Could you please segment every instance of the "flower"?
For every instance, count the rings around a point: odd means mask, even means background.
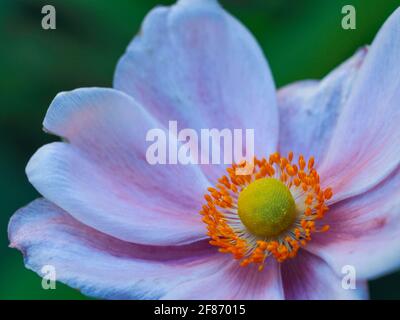
[[[129,46],[116,69],[114,89],[86,88],[58,94],[51,104],[44,121],[45,130],[65,139],[40,148],[30,161],[26,170],[30,182],[44,197],[19,210],[11,219],[8,230],[11,247],[23,251],[26,267],[40,274],[44,265],[54,266],[58,280],[90,296],[115,299],[355,299],[368,297],[366,281],[397,268],[400,263],[400,196],[400,107],[400,83],[398,61],[400,54],[400,8],[388,19],[369,48],[364,48],[320,81],[300,81],[276,91],[266,60],[250,33],[213,0],[180,0],[173,7],[156,7],[146,18],[141,32]],[[256,171],[249,176],[237,176],[234,170],[243,164],[235,164],[226,172],[223,165],[150,165],[145,158],[145,136],[149,129],[163,127],[171,118],[188,128],[255,128]],[[357,279],[356,288],[348,290],[342,286],[343,267],[355,267]]]

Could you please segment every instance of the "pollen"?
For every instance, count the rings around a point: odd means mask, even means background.
[[[286,158],[275,152],[267,158],[258,159],[254,158],[253,162],[254,168],[251,173],[243,175],[241,170],[250,164],[245,161],[233,165],[227,169],[227,174],[222,176],[214,187],[210,187],[204,197],[205,203],[200,212],[207,227],[210,244],[219,248],[219,252],[232,254],[234,259],[238,260],[241,266],[252,264],[258,265],[259,271],[263,269],[266,258],[272,257],[281,262],[296,256],[300,248],[306,246],[315,232],[325,232],[329,230],[329,226],[322,223],[325,215],[328,210],[327,201],[331,199],[333,195],[332,188],[320,189],[320,178],[314,166],[314,157],[307,160],[301,155],[294,162],[294,156],[291,151]]]

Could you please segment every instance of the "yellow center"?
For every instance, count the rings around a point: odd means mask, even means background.
[[[262,178],[251,183],[240,192],[238,200],[238,214],[242,222],[251,233],[257,236],[267,238],[277,236],[291,227],[296,220],[296,206],[295,201],[289,189],[285,184],[278,180],[273,178]]]
[[[300,248],[304,247],[311,239],[313,233],[329,231],[329,225],[322,225],[322,220],[328,210],[327,201],[333,197],[332,188],[322,189],[320,185],[320,177],[314,166],[314,158],[310,157],[308,161],[301,155],[295,161],[293,152],[289,152],[287,158],[276,152],[265,158],[259,159],[255,157],[253,162],[254,170],[246,175],[242,175],[242,169],[249,163],[245,161],[227,168],[227,174],[222,176],[218,180],[214,187],[209,187],[208,192],[204,196],[205,203],[200,211],[203,221],[207,226],[207,234],[210,238],[210,244],[217,247],[220,252],[233,254],[234,259],[239,260],[241,267],[256,263],[260,271],[265,267],[265,259],[271,256],[279,262],[295,257]]]

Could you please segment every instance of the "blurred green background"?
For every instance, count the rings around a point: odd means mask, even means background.
[[[146,13],[157,4],[169,4],[174,1],[154,0],[60,0],[56,1],[24,0],[0,0],[0,38],[1,42],[0,59],[0,156],[1,183],[0,189],[0,299],[84,299],[80,293],[61,284],[57,284],[57,290],[42,290],[39,276],[24,268],[20,252],[8,248],[8,242],[6,230],[9,219],[13,212],[39,196],[25,177],[24,169],[29,157],[42,145],[56,139],[42,132],[42,121],[51,100],[58,92],[86,86],[100,86],[111,87],[115,65],[133,36],[137,32]],[[251,30],[267,55],[278,87],[299,79],[320,78],[349,56],[359,47],[371,41],[381,25],[400,3],[394,0],[226,0],[221,3]],[[370,282],[371,297],[379,299],[400,299],[400,272]],[[41,8],[46,4],[53,4],[57,11],[57,30],[43,30],[41,26]],[[354,5],[357,12],[357,30],[343,30],[341,26],[341,8],[348,3]]]

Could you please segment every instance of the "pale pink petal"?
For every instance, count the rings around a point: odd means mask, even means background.
[[[165,125],[171,120],[177,120],[179,128],[191,128],[198,131],[203,128],[254,129],[256,153],[264,155],[275,151],[278,137],[278,117],[274,85],[269,68],[261,50],[250,33],[234,18],[222,9],[216,0],[202,1],[182,0],[172,7],[158,7],[149,13],[144,22],[139,34],[132,42],[117,66],[114,83],[115,87],[133,96]],[[216,165],[204,167],[213,180],[221,175],[220,168]]]
[[[41,199],[35,201],[26,207],[18,211],[11,219],[8,230],[11,247],[19,249],[24,255],[24,260],[27,267],[42,276],[52,268],[57,280],[79,290],[86,295],[100,298],[113,299],[163,299],[170,291],[184,283],[193,283],[197,285],[197,281],[202,278],[206,278],[222,269],[226,261],[226,255],[219,253],[205,241],[185,246],[160,247],[136,245],[106,235],[80,223],[67,213],[46,200]]]
[[[123,240],[147,244],[181,244],[204,238],[206,230],[198,213],[202,203],[202,195],[209,184],[198,167],[186,165],[150,165],[146,159],[146,150],[149,144],[146,140],[148,130],[160,127],[159,123],[130,97],[113,89],[90,88],[61,93],[55,98],[48,111],[44,123],[46,129],[66,139],[70,143],[55,143],[42,147],[32,158],[27,167],[27,174],[30,181],[42,195],[62,208],[79,220],[103,232]]]
[[[353,87],[352,93],[342,111],[323,164],[320,170],[324,186],[332,186],[335,196],[334,201],[359,194],[369,189],[384,179],[398,166],[400,159],[400,104],[400,69],[399,65],[400,49],[400,9],[398,9],[385,23],[374,40],[359,72]]]
[[[246,300],[272,300],[283,299],[283,291],[281,277],[278,263],[272,257],[266,264],[264,270],[259,271],[257,266],[253,265],[245,267],[241,267],[237,261],[228,256],[226,263],[223,267],[214,273],[207,276],[191,282],[181,284],[172,290],[166,295],[165,299],[194,299],[199,300],[203,299]]]
[[[339,276],[331,269],[329,265],[320,258],[306,251],[300,250],[296,258],[287,260],[281,265],[281,271],[285,295],[285,298],[291,300],[341,300],[368,299],[368,288],[366,281],[355,281],[355,288],[349,287],[349,283],[344,278],[345,275]]]
[[[354,266],[360,279],[367,279],[380,276],[398,268],[400,263],[400,167],[390,177],[370,191],[358,196],[333,205],[331,209],[326,215],[324,222],[330,225],[330,231],[316,235],[306,248],[320,256],[330,264],[339,275],[343,266],[348,265]]]
[[[279,149],[284,155],[291,151],[297,155],[302,154],[307,158],[314,155],[317,166],[322,160],[326,149],[332,136],[332,133],[337,123],[337,119],[350,94],[355,79],[367,52],[367,47],[357,51],[352,57],[335,69],[320,81],[312,80],[299,81],[282,88],[278,91],[278,102],[280,113],[280,122]]]

